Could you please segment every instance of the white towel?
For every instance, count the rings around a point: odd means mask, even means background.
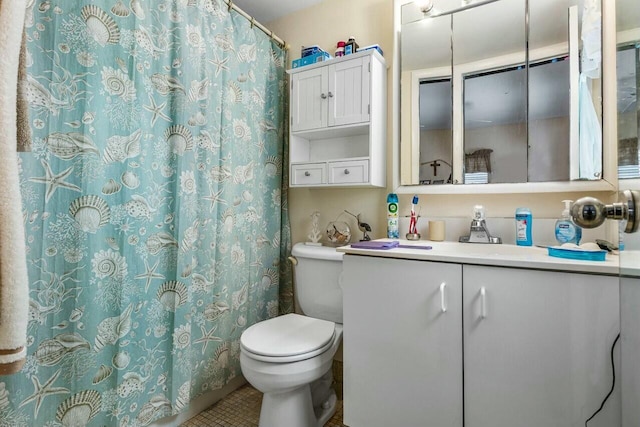
[[[0,375],[15,373],[22,367],[26,356],[26,338],[28,319],[28,282],[21,200],[19,185],[18,158],[16,153],[17,139],[17,102],[18,68],[26,5],[25,0],[0,0],[0,50],[2,57],[0,64],[0,128],[2,132],[0,140],[0,158],[2,162],[0,169],[0,349]]]

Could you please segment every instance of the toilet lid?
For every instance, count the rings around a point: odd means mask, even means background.
[[[308,317],[295,314],[288,314],[255,324],[248,329],[241,335],[241,345],[248,351],[257,355],[272,357],[282,357],[300,355],[312,352],[326,346],[333,339],[335,327],[333,322]]]

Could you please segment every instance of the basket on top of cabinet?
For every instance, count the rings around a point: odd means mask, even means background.
[[[290,121],[290,187],[327,187],[332,186],[355,187],[386,187],[386,137],[387,113],[386,64],[384,58],[374,49],[288,71],[291,76]]]

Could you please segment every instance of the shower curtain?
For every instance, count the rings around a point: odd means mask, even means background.
[[[286,260],[290,247],[286,194],[286,90],[284,49],[220,0],[49,0],[31,1],[27,13],[28,59],[28,93],[33,137],[32,152],[19,154],[30,286],[27,364],[18,375],[0,378],[0,426],[144,426],[156,419],[183,411],[195,396],[222,387],[239,373],[240,334],[251,324],[292,309],[290,272]]]

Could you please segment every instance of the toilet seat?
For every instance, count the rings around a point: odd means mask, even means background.
[[[307,317],[296,314],[289,314],[258,323],[247,329],[241,336],[241,348],[251,359],[273,363],[288,363],[308,359],[324,352],[330,347],[335,337],[335,323],[329,321]]]

